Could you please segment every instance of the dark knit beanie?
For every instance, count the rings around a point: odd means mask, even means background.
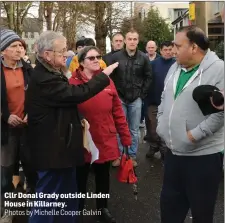
[[[1,51],[3,51],[12,43],[16,41],[20,41],[21,39],[13,30],[5,29],[1,29],[0,32],[0,38],[1,44],[0,42],[1,47]]]

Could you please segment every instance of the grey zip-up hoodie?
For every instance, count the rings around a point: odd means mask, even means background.
[[[189,156],[198,156],[216,153],[224,150],[224,112],[204,116],[192,96],[193,91],[197,86],[206,84],[215,86],[222,90],[224,89],[224,62],[218,58],[214,52],[208,50],[208,51],[195,74],[192,76],[176,99],[174,99],[177,81],[181,71],[181,66],[176,63],[172,65],[165,80],[165,86],[162,95],[161,103],[158,109],[158,120],[157,133],[165,142],[169,149],[171,149],[172,153],[176,155]],[[187,131],[190,131],[196,142],[194,143],[190,141],[187,135]]]

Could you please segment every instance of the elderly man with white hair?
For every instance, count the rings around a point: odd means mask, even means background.
[[[41,192],[50,195],[52,194],[65,195],[67,198],[59,197],[56,199],[52,196],[36,199],[39,201],[45,201],[45,203],[60,202],[65,202],[65,207],[56,206],[49,208],[45,206],[39,207],[35,207],[35,215],[32,215],[29,220],[30,223],[63,223],[68,222],[73,223],[78,222],[74,214],[77,209],[77,201],[76,197],[68,197],[73,195],[77,192],[76,183],[76,166],[84,164],[83,129],[81,122],[82,118],[77,109],[77,104],[86,101],[97,94],[109,85],[110,81],[108,76],[118,65],[118,63],[109,66],[98,75],[88,82],[82,85],[77,86],[69,84],[67,79],[61,70],[66,66],[67,44],[66,38],[60,34],[52,31],[46,31],[40,35],[37,45],[37,60],[28,90],[28,115],[29,137],[31,163],[38,173],[38,182],[36,186],[36,190],[37,194]],[[51,210],[51,214],[40,214]],[[88,126],[88,122],[84,119],[84,123]]]

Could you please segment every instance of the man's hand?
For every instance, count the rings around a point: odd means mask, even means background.
[[[81,122],[82,126],[85,127],[86,126],[89,131],[90,126],[89,122],[85,119],[84,118]]]
[[[13,115],[13,114],[9,116],[8,120],[8,124],[14,127],[18,126],[19,125],[23,124],[23,120],[16,115]]]
[[[114,70],[115,69],[118,67],[119,63],[120,62],[117,62],[107,67],[103,70],[103,74],[104,73],[109,76]]]
[[[211,98],[210,96],[210,100],[213,107],[217,109],[222,111],[223,109],[224,111],[224,105],[218,106],[216,106],[213,102],[212,96]],[[224,91],[220,91],[220,92],[223,96],[224,98]]]
[[[196,141],[192,135],[190,131],[187,132],[187,133],[189,140],[193,143]]]

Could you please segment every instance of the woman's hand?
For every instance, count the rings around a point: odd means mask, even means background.
[[[87,126],[86,127],[89,131],[90,126],[89,122],[85,119],[81,120],[81,123],[83,127]]]
[[[107,67],[103,70],[103,74],[104,72],[108,77],[114,70],[115,69],[118,67],[119,63],[119,62],[117,62]]]

